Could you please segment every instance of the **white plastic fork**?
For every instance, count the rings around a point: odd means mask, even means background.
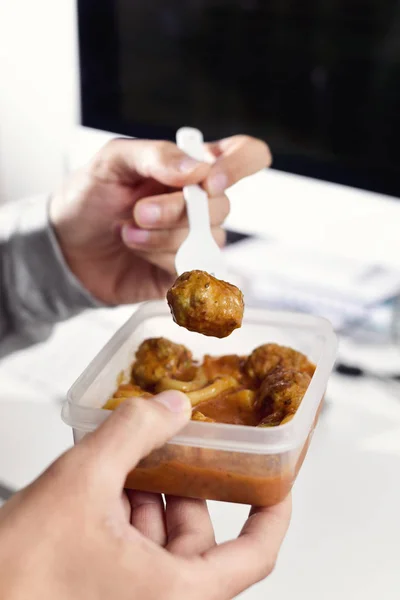
[[[175,266],[178,276],[187,271],[198,270],[206,271],[220,279],[226,279],[226,271],[222,254],[211,233],[207,193],[198,185],[185,186],[183,190],[189,224],[189,234],[178,250],[175,260]],[[207,161],[204,145],[204,139],[202,133],[197,129],[185,127],[178,130],[176,140],[178,147],[189,156],[200,161]]]

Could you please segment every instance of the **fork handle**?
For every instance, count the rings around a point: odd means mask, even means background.
[[[208,197],[206,192],[198,185],[191,185],[184,187],[183,192],[185,200],[190,230],[200,238],[208,234],[211,236],[210,220],[208,205]],[[186,127],[178,129],[176,136],[177,146],[189,156],[199,161],[206,161],[206,154],[204,148],[204,138],[202,133],[198,129]]]
[[[187,127],[183,127],[178,130],[176,136],[176,141],[178,148],[194,159],[200,161],[205,161],[204,139],[202,132],[198,129]]]
[[[192,185],[184,187],[183,191],[186,207],[187,215],[191,232],[201,238],[209,234],[211,237],[211,230],[208,203],[208,197],[205,191],[197,185]]]

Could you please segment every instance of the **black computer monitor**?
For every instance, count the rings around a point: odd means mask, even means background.
[[[173,139],[176,129],[183,125],[198,126],[209,140],[241,132],[263,138],[270,144],[274,157],[274,168],[400,197],[400,0],[175,0],[79,0],[78,5],[81,78],[82,125],[137,137]]]

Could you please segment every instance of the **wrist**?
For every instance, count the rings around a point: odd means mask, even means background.
[[[49,238],[66,286],[73,293],[77,303],[81,305],[80,309],[101,307],[105,306],[88,287],[81,271],[85,271],[82,259],[79,258],[79,253],[74,251],[74,237],[79,231],[76,225],[77,220],[73,215],[70,209],[66,210],[68,199],[62,191],[49,198],[47,210],[48,220],[47,226]]]

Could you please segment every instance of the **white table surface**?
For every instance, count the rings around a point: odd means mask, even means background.
[[[293,491],[294,509],[292,523],[273,576],[242,595],[245,600],[275,599],[336,600],[340,598],[374,600],[378,597],[393,600],[399,598],[400,582],[399,558],[400,520],[398,516],[400,503],[400,397],[383,385],[370,380],[354,381],[333,375],[329,389],[329,404],[322,416],[307,457]],[[129,309],[90,313],[58,328],[49,342],[9,356],[0,365],[0,481],[19,488],[34,478],[57,456],[72,444],[70,429],[61,422],[59,400],[50,399],[61,395],[117,326],[130,313]],[[210,506],[218,540],[228,539],[237,533],[247,512],[247,507],[212,502]],[[75,344],[78,334],[79,340],[79,353]],[[25,375],[26,383],[20,383]]]

